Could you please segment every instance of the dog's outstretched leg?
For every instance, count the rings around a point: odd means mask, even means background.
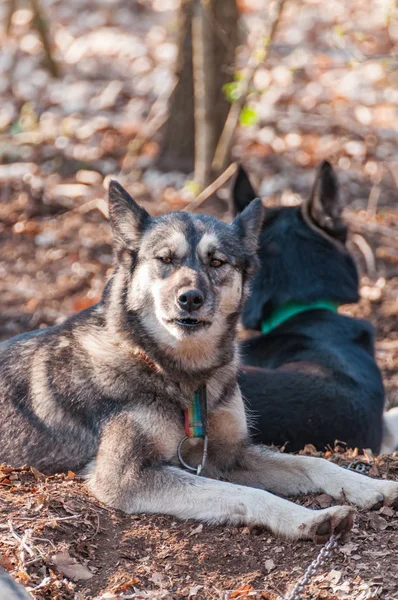
[[[363,508],[375,508],[384,503],[398,508],[398,482],[374,479],[345,469],[321,458],[302,456],[294,456],[270,451],[260,447],[250,447],[247,451],[244,464],[245,468],[240,471],[234,471],[231,475],[230,480],[235,482],[262,488],[275,493],[288,496],[304,493],[323,492],[340,501],[344,497],[349,501]]]
[[[338,506],[323,510],[313,511],[261,490],[200,477],[183,471],[179,467],[165,467],[156,468],[143,468],[138,479],[128,484],[129,474],[117,482],[107,473],[103,473],[100,478],[94,477],[90,486],[92,490],[99,499],[127,513],[150,513],[167,514],[183,519],[196,519],[212,524],[226,523],[234,525],[243,524],[264,526],[276,535],[291,539],[310,539],[327,537],[330,533],[349,529],[353,521],[353,510],[347,506]],[[105,477],[109,478],[106,485],[101,485]]]
[[[184,519],[198,519],[208,523],[253,524],[265,526],[275,534],[291,539],[303,539],[324,538],[334,531],[338,532],[349,528],[353,521],[353,510],[346,506],[313,511],[261,490],[196,476],[173,466],[165,465],[163,453],[159,452],[159,440],[152,436],[134,419],[134,415],[125,413],[114,419],[105,429],[96,460],[89,475],[89,485],[94,494],[103,502],[128,513],[152,513],[167,514]]]

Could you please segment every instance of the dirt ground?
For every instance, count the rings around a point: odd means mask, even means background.
[[[0,472],[0,504],[2,519],[0,526],[1,564],[31,591],[35,599],[51,600],[134,598],[203,599],[262,598],[273,600],[282,597],[301,576],[320,548],[312,542],[290,543],[276,539],[263,530],[244,527],[206,526],[193,521],[178,522],[169,517],[145,516],[127,516],[103,506],[87,493],[83,483],[72,473],[46,478],[33,469],[12,470],[4,467]],[[339,544],[338,549],[313,580],[303,597],[326,600],[383,598],[391,600],[398,597],[398,573],[396,569],[396,558],[398,550],[398,521],[396,512],[386,506],[375,512],[359,511],[354,528]],[[373,471],[375,475],[398,479],[398,456],[376,459]],[[299,498],[300,503],[313,508],[328,507],[333,501],[328,495]],[[351,453],[343,454],[328,453],[338,463],[346,465]]]
[[[105,197],[108,177],[115,174],[152,214],[185,207],[192,197],[191,179],[178,172],[165,174],[156,171],[162,117],[172,85],[176,2],[155,0],[141,3],[42,0],[50,20],[61,78],[54,81],[43,66],[42,45],[31,25],[32,13],[23,3],[14,15],[9,37],[1,24],[0,102],[0,339],[57,323],[98,300],[112,263]],[[258,113],[258,123],[239,131],[233,156],[244,161],[266,204],[292,204],[309,195],[316,166],[323,157],[336,163],[351,232],[350,247],[362,272],[360,304],[341,308],[344,313],[370,319],[376,328],[377,358],[384,376],[388,406],[398,405],[398,103],[396,57],[398,32],[397,15],[386,12],[383,2],[333,1],[325,12],[317,0],[289,2],[267,62],[257,73],[249,103]],[[311,542],[290,544],[257,529],[203,526],[195,522],[179,523],[168,517],[126,516],[103,506],[87,493],[81,480],[73,473],[46,478],[33,469],[0,468],[0,563],[31,591],[33,598],[67,600],[127,598],[276,598],[288,592],[320,549]],[[398,599],[398,519],[394,510],[383,508],[376,512],[359,511],[355,526],[307,590],[305,598],[329,600]],[[251,41],[263,18],[258,1],[240,1],[244,32]],[[375,459],[372,475],[398,479],[398,455]],[[227,186],[201,208],[230,219]],[[356,452],[338,449],[326,457],[346,465]],[[330,497],[302,497],[298,501],[312,507],[326,506]],[[241,46],[237,67],[247,62],[248,48]],[[5,23],[7,2],[0,5],[0,23]]]

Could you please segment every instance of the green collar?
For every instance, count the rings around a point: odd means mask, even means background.
[[[339,305],[339,303],[329,300],[321,300],[313,303],[307,304],[292,301],[287,303],[274,309],[269,318],[263,321],[261,325],[261,330],[263,334],[267,334],[280,325],[289,319],[298,314],[312,310],[319,309],[325,309],[330,310],[333,312],[337,312]]]

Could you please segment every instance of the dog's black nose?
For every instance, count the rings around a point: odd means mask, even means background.
[[[184,292],[179,295],[178,300],[178,304],[181,308],[190,312],[197,310],[202,306],[204,301],[204,297],[201,291],[196,289],[192,289]]]

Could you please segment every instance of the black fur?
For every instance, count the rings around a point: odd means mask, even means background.
[[[343,316],[326,309],[317,309],[298,314],[265,335],[260,335],[241,343],[242,362],[245,366],[240,373],[240,387],[254,418],[253,437],[256,442],[286,446],[287,451],[297,451],[307,444],[314,444],[320,450],[340,439],[351,447],[369,448],[378,453],[381,444],[384,391],[380,372],[375,361],[373,328],[368,322]],[[342,207],[339,201],[337,180],[330,165],[325,161],[320,168],[310,200],[301,207],[269,208],[265,213],[259,248],[260,268],[253,281],[252,293],[245,305],[242,318],[244,327],[261,331],[261,322],[269,316],[275,308],[291,301],[309,303],[329,299],[343,305],[358,301],[358,278],[355,265],[344,244],[348,230],[341,218]],[[256,195],[244,171],[240,169],[234,188],[234,212],[242,210]]]

